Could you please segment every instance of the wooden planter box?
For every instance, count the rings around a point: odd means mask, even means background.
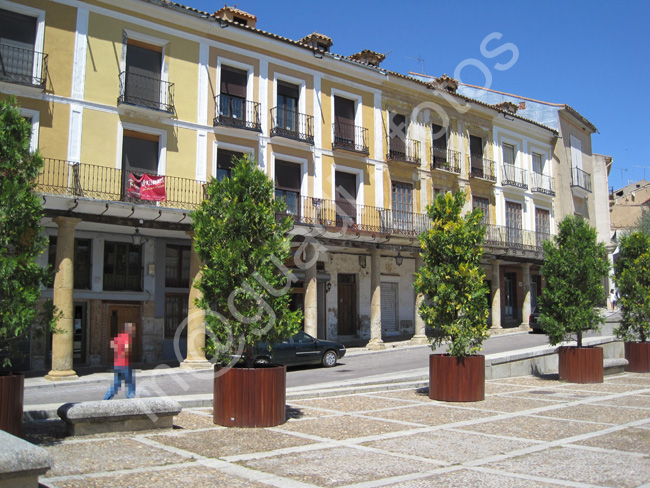
[[[650,373],[650,342],[624,342],[625,357],[629,363],[625,369],[626,371],[631,372]]]
[[[575,383],[602,383],[604,380],[603,357],[603,349],[598,347],[588,347],[567,346],[558,348],[558,367],[560,380]]]
[[[280,425],[286,422],[286,366],[272,366],[252,368],[230,368],[224,373],[222,367],[215,367],[213,398],[213,423],[229,427],[270,427]]]
[[[430,359],[430,376],[429,397],[434,400],[454,402],[471,402],[485,400],[485,357],[480,355],[457,358],[452,356],[440,354],[431,354]]]
[[[22,437],[23,427],[23,409],[24,387],[24,374],[0,374],[0,429],[9,433],[17,437]]]

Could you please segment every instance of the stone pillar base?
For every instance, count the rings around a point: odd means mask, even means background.
[[[429,344],[429,340],[427,336],[425,335],[415,335],[410,339],[409,344],[412,345],[427,345]]]
[[[74,370],[69,370],[59,371],[51,370],[44,378],[50,381],[60,381],[75,380],[79,378]]]
[[[179,368],[185,370],[198,370],[213,369],[214,364],[205,359],[186,359],[180,363]]]
[[[373,350],[382,350],[386,349],[386,346],[384,342],[380,340],[376,340],[378,341],[370,341],[367,346],[368,349]]]

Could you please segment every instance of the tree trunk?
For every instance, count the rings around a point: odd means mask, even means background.
[[[582,331],[578,331],[577,334],[577,347],[582,347]]]

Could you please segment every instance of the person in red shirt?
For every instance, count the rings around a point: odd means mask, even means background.
[[[119,390],[123,380],[127,389],[127,398],[131,398],[135,397],[135,379],[132,371],[131,364],[132,344],[134,323],[125,323],[124,332],[120,333],[109,343],[114,352],[114,381],[112,385],[106,393],[104,400],[111,400]]]

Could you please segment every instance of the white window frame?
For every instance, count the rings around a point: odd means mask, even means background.
[[[341,166],[333,163],[332,168],[332,200],[336,201],[336,172],[338,171],[356,175],[357,191],[356,203],[357,217],[357,222],[361,222],[361,212],[360,205],[363,205],[364,199],[364,170],[346,166]]]
[[[300,207],[301,215],[305,215],[304,210],[304,201],[302,197],[310,197],[308,187],[308,159],[297,157],[285,154],[272,152],[271,156],[271,170],[270,174],[273,175],[272,179],[275,188],[275,164],[276,160],[284,161],[300,165],[301,174],[300,193],[301,198],[300,201]]]
[[[219,56],[217,60],[216,75],[217,96],[221,94],[221,70],[223,66],[239,69],[247,72],[246,93],[246,101],[254,101],[254,66],[236,61],[231,59]]]
[[[158,162],[157,175],[166,175],[166,157],[167,131],[164,129],[160,129],[128,123],[122,123],[121,120],[118,124],[118,136],[117,147],[116,168],[122,171],[122,161],[123,143],[124,131],[128,130],[141,133],[158,136]]]
[[[362,104],[363,96],[341,90],[337,88],[332,88],[330,96],[331,100],[331,113],[332,123],[330,124],[331,136],[331,140],[334,141],[335,136],[334,132],[335,114],[335,97],[341,97],[353,101],[355,104],[355,116],[354,125],[358,127],[364,127],[363,124]],[[355,130],[355,144],[359,145],[363,142],[357,139]]]
[[[128,40],[130,39],[162,48],[161,49],[161,81],[166,83],[161,83],[160,90],[160,102],[162,106],[168,104],[166,84],[169,80],[169,75],[167,67],[166,58],[167,45],[169,44],[169,40],[152,36],[128,29],[124,29],[124,40],[122,58],[120,64],[120,72],[124,72],[126,69],[126,62],[128,47]]]
[[[20,108],[20,112],[23,117],[27,117],[31,118],[31,123],[32,129],[30,139],[30,152],[35,153],[38,148],[39,135],[40,123],[40,112],[36,110]]]
[[[306,81],[301,79],[282,74],[283,73],[275,73],[273,83],[273,99],[272,107],[277,107],[277,93],[278,81],[289,83],[299,86],[298,112],[302,114],[306,114]]]
[[[571,134],[570,138],[571,156],[571,167],[579,169],[584,171],[582,147],[582,141]]]
[[[254,159],[254,149],[250,147],[227,143],[221,142],[214,140],[213,144],[211,176],[213,178],[217,178],[217,153],[219,148],[235,152],[240,152],[251,157],[251,159]]]

